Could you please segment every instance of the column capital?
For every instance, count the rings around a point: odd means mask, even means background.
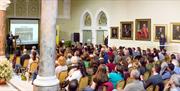
[[[11,3],[10,0],[0,0],[0,10],[6,10],[10,3]]]

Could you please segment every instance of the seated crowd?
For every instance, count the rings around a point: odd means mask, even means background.
[[[139,47],[135,48],[118,47],[120,48],[112,47],[108,47],[104,45],[98,45],[77,43],[77,44],[70,46],[72,47],[57,46],[55,65],[55,73],[60,82],[60,87],[61,91],[180,91],[180,72],[179,61],[178,55],[166,52],[166,49],[159,50],[155,48],[151,50],[152,49],[143,50]],[[20,63],[18,66],[17,61],[13,61],[14,63],[14,67],[16,71],[24,65],[25,59],[30,59],[27,68],[27,73],[31,75],[33,74],[33,81],[37,75],[38,65],[35,70],[31,71],[31,64],[34,62],[39,64],[39,59],[36,50],[32,50],[31,55],[28,55],[25,49],[23,54],[20,58]],[[17,56],[21,56],[17,54],[13,60],[17,59]]]

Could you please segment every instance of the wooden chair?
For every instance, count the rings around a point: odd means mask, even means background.
[[[154,89],[154,91],[160,91],[160,88],[157,84]]]
[[[23,66],[25,68],[27,68],[29,61],[29,59],[25,59]]]
[[[105,86],[103,86],[102,91],[107,91],[107,87]]]
[[[118,88],[123,89],[125,86],[125,80],[122,80],[118,82],[116,88]]]
[[[67,76],[68,76],[68,72],[66,71],[62,71],[61,73],[60,71],[58,78],[60,82],[60,83],[64,82]]]
[[[170,79],[168,79],[167,79],[163,81],[164,87],[166,84],[169,80]]]
[[[21,68],[22,73],[26,73],[25,72],[27,69],[27,67],[29,63],[29,59],[25,59],[22,67]]]
[[[21,69],[20,58],[21,57],[16,57],[15,62],[15,71],[17,74],[20,73]]]
[[[128,77],[126,81],[126,84],[130,83],[135,79]]]
[[[38,63],[36,62],[32,62],[30,65],[29,73],[33,73],[37,70],[38,66]]]
[[[9,60],[12,61],[14,57],[13,53],[12,55],[11,53],[10,56]]]
[[[17,57],[16,60],[16,65],[20,65],[20,57]]]
[[[79,90],[77,91],[82,91],[84,88],[88,86],[88,82],[89,80],[88,76],[84,77],[81,77],[80,81],[79,82]]]
[[[143,76],[145,81],[149,78],[150,74],[150,72],[148,71],[146,71]]]
[[[147,90],[145,91],[154,91],[154,87],[155,86],[151,85],[145,89]]]

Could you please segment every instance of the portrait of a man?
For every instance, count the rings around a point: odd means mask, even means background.
[[[111,27],[111,38],[116,39],[118,39],[118,33],[119,35],[118,28],[119,27]]]
[[[159,40],[160,36],[163,35],[165,36],[166,32],[165,34],[166,29],[166,25],[155,25],[155,40]]]
[[[149,19],[136,19],[136,40],[150,40],[151,38],[151,20]]]
[[[133,22],[121,22],[121,39],[133,39],[133,33],[132,35],[133,31]]]
[[[173,25],[173,34],[172,37],[173,35],[173,40],[180,40],[180,25]]]

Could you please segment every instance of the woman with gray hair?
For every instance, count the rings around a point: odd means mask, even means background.
[[[170,79],[165,86],[164,91],[180,91],[180,75],[176,74],[172,75]]]

